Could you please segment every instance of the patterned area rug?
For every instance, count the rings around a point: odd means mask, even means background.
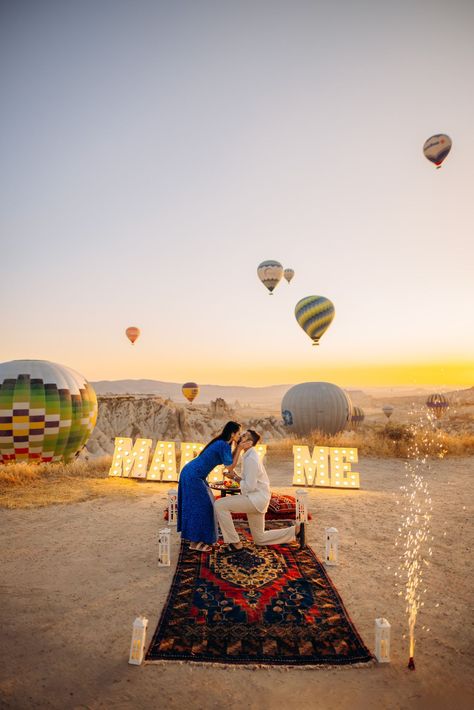
[[[243,551],[228,553],[221,546],[208,555],[190,551],[188,543],[183,542],[171,589],[146,657],[146,661],[181,660],[232,664],[271,665],[342,665],[366,663],[372,660],[372,656],[361,640],[323,566],[309,547],[301,551],[296,544],[277,546],[257,546],[252,543],[247,524],[241,523],[237,527],[244,544]],[[283,523],[275,522],[266,526],[280,527]]]

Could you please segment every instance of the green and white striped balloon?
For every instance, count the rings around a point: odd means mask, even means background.
[[[0,364],[0,463],[13,462],[55,462],[71,460],[87,441],[95,426],[98,409],[95,391],[82,375],[63,365],[41,360],[16,360]]]

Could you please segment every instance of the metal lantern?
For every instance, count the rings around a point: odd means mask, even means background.
[[[178,491],[175,489],[169,489],[168,492],[168,524],[173,526],[177,525],[177,501]]]
[[[159,531],[158,548],[158,566],[170,566],[170,534],[171,532],[169,528],[164,528]]]
[[[148,623],[148,619],[142,616],[138,616],[133,623],[131,647],[130,646],[129,664],[138,665],[142,663],[144,654],[146,638],[146,632]]]
[[[384,618],[377,618],[375,621],[375,654],[376,658],[379,663],[386,662],[390,662],[390,644],[391,624]]]
[[[325,529],[325,561],[326,565],[330,566],[334,566],[338,564],[338,530],[333,527]]]
[[[296,521],[302,523],[306,523],[308,520],[308,491],[303,489],[296,489]]]

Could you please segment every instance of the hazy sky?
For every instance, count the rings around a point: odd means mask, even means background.
[[[1,361],[24,358],[50,359],[77,369],[89,379],[140,378],[254,385],[326,379],[344,386],[411,384],[469,385],[473,383],[474,147],[474,3],[470,0],[279,1],[275,0],[126,0],[3,0],[0,5],[1,159]],[[293,310],[298,299],[313,294],[328,296],[335,303],[336,317],[316,349],[295,321]],[[282,281],[271,298],[256,277],[257,264],[270,257],[297,271],[291,284]],[[439,171],[421,155],[425,139],[440,131],[450,134],[454,148]],[[128,324],[140,326],[143,335],[133,348],[122,333]]]

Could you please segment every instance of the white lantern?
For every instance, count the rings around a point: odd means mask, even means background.
[[[135,619],[133,625],[131,647],[130,646],[129,664],[138,665],[142,663],[144,654],[148,621],[145,617],[140,616]]]
[[[177,503],[178,491],[175,489],[169,489],[168,492],[168,525],[173,525],[173,526],[177,525]]]
[[[329,566],[333,566],[338,564],[338,530],[333,527],[325,529],[325,563]]]
[[[296,489],[296,522],[305,523],[308,521],[308,491],[303,489]]]
[[[377,618],[375,621],[375,654],[376,658],[379,663],[386,662],[390,662],[390,644],[391,624],[384,618]]]
[[[164,528],[159,531],[158,548],[158,566],[170,566],[170,534],[171,532],[169,528]]]

